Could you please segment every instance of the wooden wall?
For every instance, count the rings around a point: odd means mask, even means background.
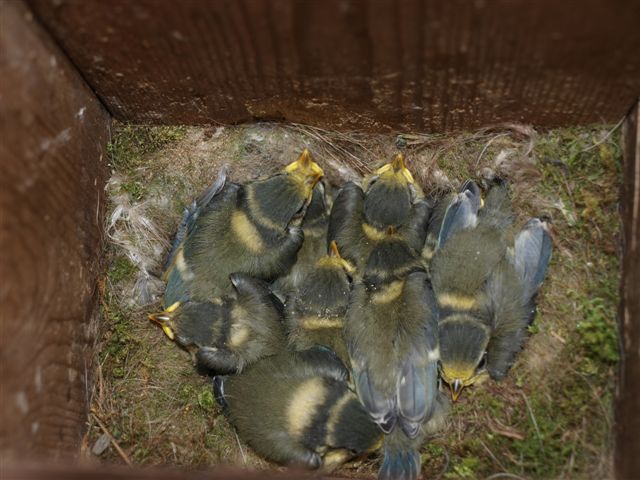
[[[372,131],[409,130],[439,132],[480,127],[501,122],[524,122],[544,127],[618,121],[640,93],[640,9],[633,0],[405,0],[208,0],[26,0],[31,10],[20,0],[0,0],[0,279],[0,454],[3,462],[25,456],[62,457],[76,453],[86,416],[96,318],[96,281],[100,272],[105,154],[111,112],[117,119],[142,123],[226,123],[265,119],[286,119],[330,128]],[[639,249],[638,190],[640,183],[638,106],[625,124],[624,263],[621,316],[626,358],[621,368],[616,457],[617,478],[630,478],[638,472],[638,401],[638,319]]]
[[[7,461],[25,456],[61,457],[76,454],[86,420],[94,332],[97,325],[95,287],[100,264],[105,175],[105,150],[110,122],[109,116],[66,58],[37,23],[22,2],[13,0],[0,3],[0,241],[0,453],[3,471]]]
[[[438,132],[482,127],[500,122],[523,122],[545,127],[619,121],[640,91],[640,9],[636,0],[135,0],[28,0],[40,20],[61,45],[114,116],[119,120],[158,124],[234,123],[260,119],[284,119],[328,128],[373,131],[400,130]]]
[[[617,393],[615,439],[615,457],[616,479],[632,479],[640,475],[640,101],[638,101],[626,119],[624,126],[624,177],[622,193],[623,249],[623,268],[621,286],[621,301],[619,317],[622,355]]]

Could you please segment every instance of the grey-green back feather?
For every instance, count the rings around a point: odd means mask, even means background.
[[[225,378],[223,388],[226,414],[241,438],[245,441],[259,454],[271,460],[286,464],[296,463],[317,468],[321,463],[323,455],[334,449],[345,449],[356,455],[372,448],[380,433],[364,411],[344,380],[340,380],[336,372],[318,367],[319,359],[316,352],[310,357],[303,352],[284,352],[279,355],[265,359],[251,366],[240,376]],[[303,402],[302,406],[294,402]]]

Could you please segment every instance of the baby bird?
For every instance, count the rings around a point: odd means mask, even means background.
[[[354,183],[350,182],[343,187],[336,198],[330,216],[328,236],[329,241],[335,240],[343,256],[355,264],[358,270],[362,270],[375,246],[386,237],[387,227],[394,227],[412,249],[420,253],[423,247],[431,208],[429,203],[421,199],[422,193],[410,172],[405,166],[403,154],[397,154],[391,162],[384,165],[364,181],[364,190]]]
[[[349,367],[349,358],[343,333],[344,321],[348,307],[351,284],[351,278],[354,268],[351,264],[342,258],[334,241],[330,244],[329,253],[316,262],[315,266],[303,280],[297,291],[287,298],[285,313],[285,320],[287,327],[290,346],[296,350],[305,350],[317,345],[325,346],[333,350],[343,363]]]
[[[526,336],[527,329],[535,313],[535,297],[545,275],[551,254],[551,242],[546,222],[532,218],[514,240],[509,237],[513,216],[507,185],[500,180],[488,192],[484,208],[480,209],[480,189],[470,181],[447,209],[439,235],[438,247],[431,265],[431,276],[440,311],[439,329],[442,379],[450,386],[453,401],[457,400],[463,388],[486,379],[487,375],[496,380],[502,379],[508,372]]]
[[[386,434],[384,460],[379,474],[381,478],[416,478],[420,469],[418,446],[421,440],[410,441],[420,436],[422,424],[430,419],[436,409],[438,350],[437,317],[436,302],[423,265],[416,251],[410,247],[401,235],[390,229],[385,238],[381,240],[371,254],[364,270],[363,278],[354,285],[347,315],[345,332],[351,360],[353,378],[359,398],[373,419]]]
[[[149,319],[161,326],[167,336],[191,353],[195,363],[208,368],[219,374],[236,373],[241,372],[245,366],[265,356],[274,355],[287,346],[282,323],[282,305],[272,294],[264,282],[236,272],[229,277],[234,290],[233,294],[208,302],[188,301],[184,303],[176,302],[160,313],[150,315]]]
[[[330,350],[323,347],[315,347],[308,350],[295,352],[285,351],[277,355],[263,359],[250,366],[241,376],[216,377],[214,384],[216,399],[221,403],[230,422],[236,429],[239,437],[265,458],[286,465],[296,465],[314,469],[321,468],[325,471],[330,471],[353,457],[379,448],[381,433],[347,385],[348,371],[336,356]]]
[[[298,159],[284,168],[282,172],[266,179],[256,180],[243,185],[217,181],[187,214],[178,231],[178,242],[170,256],[170,262],[165,273],[167,284],[165,295],[165,307],[188,300],[205,302],[230,292],[232,287],[228,280],[230,273],[239,272],[268,281],[287,272],[295,262],[297,253],[303,241],[303,234],[300,225],[315,186],[323,175],[322,169],[314,162],[308,150],[304,150]]]
[[[329,189],[321,180],[314,188],[312,198],[301,224],[304,235],[304,241],[297,255],[296,262],[287,274],[275,280],[272,286],[272,291],[284,300],[286,296],[296,291],[307,275],[313,268],[317,261],[326,255],[327,247],[327,232],[331,200]]]

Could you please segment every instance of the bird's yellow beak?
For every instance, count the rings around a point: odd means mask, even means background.
[[[344,269],[347,273],[351,274],[355,271],[355,267],[347,260],[343,258],[340,254],[337,244],[335,240],[330,243],[329,252],[329,256],[338,260]]]
[[[324,175],[324,173],[320,166],[315,162],[309,150],[305,148],[297,160],[291,163],[285,167],[285,172],[298,174],[306,177],[308,185],[309,183],[312,189]]]
[[[170,340],[175,340],[175,334],[172,329],[170,325],[170,321],[173,314],[180,306],[180,302],[176,302],[165,310],[159,313],[151,314],[148,316],[149,320],[159,325]]]
[[[380,175],[388,172],[394,174],[401,176],[405,181],[412,184],[415,183],[414,179],[410,171],[406,168],[405,164],[404,157],[401,153],[395,155],[392,161],[384,165],[375,172],[375,174]]]
[[[464,388],[464,383],[459,379],[454,379],[453,382],[449,383],[449,385],[451,393],[451,397],[453,402],[456,402]]]

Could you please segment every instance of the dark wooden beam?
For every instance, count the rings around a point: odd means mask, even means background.
[[[616,400],[615,451],[615,466],[616,478],[623,480],[637,478],[640,473],[640,100],[625,119],[623,130],[624,162],[624,174],[622,198],[622,207],[623,241],[620,319],[621,355],[620,372]]]
[[[40,20],[54,36],[116,118],[137,123],[170,124],[234,123],[260,119],[283,119],[334,129],[382,132],[393,130],[439,132],[481,127],[502,122],[521,122],[548,127],[619,121],[640,91],[640,11],[636,0],[401,0],[180,0],[28,0]]]
[[[34,18],[22,1],[13,0],[0,3],[0,183],[0,455],[4,469],[10,459],[71,456],[77,454],[87,417],[95,331],[97,327],[96,304],[96,281],[99,271],[102,248],[106,146],[110,122],[109,115],[64,55]]]

